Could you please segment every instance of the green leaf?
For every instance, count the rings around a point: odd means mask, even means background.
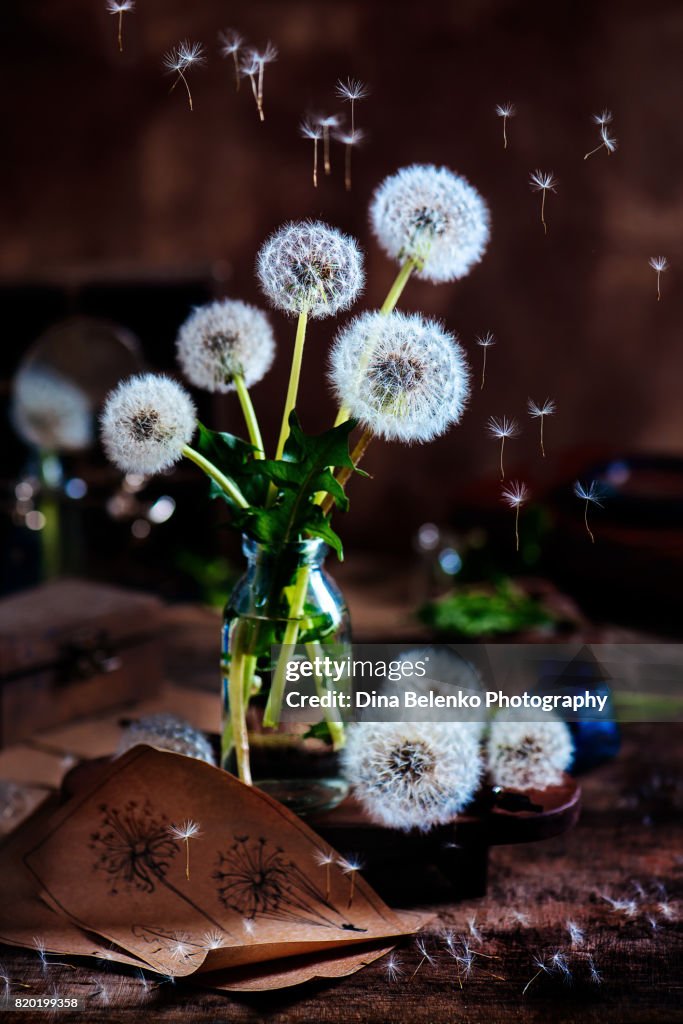
[[[254,457],[255,450],[253,446],[236,436],[228,433],[211,431],[202,424],[198,423],[199,438],[196,446],[198,451],[208,459],[225,475],[234,481],[251,506],[261,504],[265,499],[267,483],[263,476],[251,472],[251,467],[259,463]],[[210,497],[219,497],[226,501],[234,511],[237,507],[229,497],[216,483],[211,480]]]

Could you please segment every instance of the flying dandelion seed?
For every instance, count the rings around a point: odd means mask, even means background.
[[[168,831],[169,835],[174,839],[185,842],[186,850],[186,879],[190,880],[190,865],[189,840],[192,838],[198,838],[201,834],[199,825],[195,822],[188,819],[178,826],[174,825],[169,826]]]
[[[356,857],[347,857],[339,860],[338,863],[344,874],[348,875],[350,882],[349,896],[347,905],[349,909],[352,905],[355,892],[355,881],[356,875],[363,867],[362,861]]]
[[[342,131],[335,134],[335,138],[345,146],[345,187],[346,191],[351,191],[352,185],[352,175],[351,171],[353,147],[361,144],[365,137],[362,131],[353,129],[349,132]]]
[[[521,507],[528,501],[529,493],[527,486],[523,483],[515,481],[507,487],[503,489],[501,500],[505,502],[509,507],[515,509],[515,527],[516,549],[519,552],[519,512]]]
[[[402,962],[396,954],[392,953],[387,958],[384,964],[384,969],[388,979],[391,982],[396,982],[404,972],[403,969]]]
[[[501,482],[505,478],[504,469],[504,445],[506,439],[516,437],[519,433],[519,428],[517,422],[504,416],[499,419],[492,416],[488,422],[488,431],[491,437],[501,440],[500,459]]]
[[[314,854],[314,858],[318,866],[325,868],[325,898],[326,902],[330,902],[331,884],[331,866],[335,861],[334,855],[328,851],[316,850]]]
[[[107,11],[112,15],[118,17],[118,44],[119,52],[123,52],[123,17],[124,13],[132,13],[135,7],[135,0],[107,0]]]
[[[582,928],[577,923],[572,920],[566,920],[566,928],[569,935],[572,946],[574,947],[583,945],[585,936]]]
[[[485,384],[485,380],[487,357],[487,349],[495,344],[495,336],[490,332],[476,338],[476,344],[483,348],[483,356],[481,382],[480,390],[483,390]]]
[[[263,103],[263,94],[265,66],[277,59],[278,50],[269,42],[262,52],[251,49],[240,62],[240,74],[249,79],[260,122],[266,121]]]
[[[599,115],[593,115],[593,121],[598,127],[601,141],[598,146],[584,155],[584,161],[603,148],[607,151],[608,155],[614,152],[617,147],[617,141],[615,137],[611,136],[607,127],[612,121],[612,113],[608,110],[603,110]]]
[[[431,967],[437,963],[435,957],[431,954],[427,948],[425,937],[418,936],[415,940],[415,944],[419,954],[421,955],[421,959],[417,967],[413,973],[412,978],[416,975],[426,961]]]
[[[237,32],[231,29],[227,29],[219,34],[219,41],[222,56],[228,59],[232,58],[234,67],[236,91],[240,90],[240,81],[241,77],[240,72],[239,53],[243,45],[244,41],[243,37]]]
[[[529,415],[533,418],[540,418],[540,445],[542,456],[545,457],[544,440],[544,420],[546,416],[554,415],[556,408],[554,400],[547,398],[540,406],[529,398],[527,407]]]
[[[552,172],[544,172],[537,170],[530,174],[530,186],[533,191],[539,191],[542,193],[541,212],[541,221],[543,225],[545,234],[547,234],[547,225],[545,219],[545,207],[546,195],[548,191],[557,192],[556,186],[557,182]]]
[[[595,963],[592,955],[589,955],[587,961],[589,969],[591,982],[595,984],[602,984],[602,975]]]
[[[323,136],[323,130],[319,122],[312,119],[306,119],[300,123],[300,134],[306,139],[313,141],[313,172],[312,176],[313,182],[313,187],[318,188],[318,144]]]
[[[336,86],[336,95],[342,100],[350,103],[351,130],[351,134],[355,134],[355,103],[365,99],[369,94],[369,90],[365,84],[358,80],[349,78],[345,81],[339,79]]]
[[[661,300],[660,281],[661,274],[665,272],[668,268],[668,259],[663,256],[658,256],[649,258],[649,266],[656,272],[657,278],[657,301]]]
[[[514,104],[510,102],[503,104],[498,104],[495,109],[496,115],[503,119],[503,135],[504,149],[507,149],[507,120],[515,116],[516,114],[516,108]]]
[[[534,964],[538,969],[532,977],[527,983],[522,992],[523,996],[524,995],[536,979],[543,973],[549,974],[550,970],[546,963],[545,959],[535,954],[532,958]]]
[[[330,136],[331,131],[339,128],[341,122],[338,115],[323,115],[318,118],[318,122],[323,134],[323,153],[324,171],[326,175],[330,175],[331,171],[330,148]]]
[[[171,88],[171,93],[180,80],[184,83],[187,94],[190,111],[193,111],[193,100],[186,74],[190,68],[202,66],[205,62],[204,48],[202,44],[189,42],[186,39],[166,53],[162,63],[168,73],[178,75]]]
[[[548,963],[551,972],[559,973],[565,982],[570,982],[572,975],[568,964],[566,955],[560,950],[555,950],[550,956]]]
[[[588,513],[589,505],[593,504],[600,508],[604,507],[603,500],[604,494],[597,481],[592,481],[588,487],[584,487],[579,480],[574,483],[574,495],[585,502],[584,518],[586,529],[592,542],[595,543],[595,539],[588,523]]]

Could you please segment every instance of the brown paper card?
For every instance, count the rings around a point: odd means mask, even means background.
[[[390,938],[413,930],[385,905],[357,873],[351,879],[336,862],[341,859],[306,824],[260,790],[243,785],[235,777],[202,762],[147,747],[137,747],[118,759],[91,790],[74,798],[52,821],[49,831],[25,860],[52,906],[82,929],[94,932],[167,975],[184,976],[201,969],[214,971]],[[198,822],[202,835],[185,842],[173,838],[168,829],[189,819]],[[317,861],[321,853],[332,853],[335,863],[328,870]],[[190,879],[186,878],[186,858],[189,845]]]

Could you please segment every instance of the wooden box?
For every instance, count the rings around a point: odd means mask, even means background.
[[[157,597],[106,585],[73,579],[51,582],[0,600],[0,748],[31,736],[36,732],[154,694],[162,682],[163,662],[160,632],[163,622],[163,604]]]

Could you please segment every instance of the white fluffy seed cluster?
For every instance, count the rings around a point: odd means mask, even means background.
[[[168,468],[181,458],[183,448],[192,439],[196,426],[196,410],[188,393],[175,381],[163,375],[143,374],[122,382],[108,395],[101,418],[102,441],[108,458],[125,473],[153,474]]]
[[[262,310],[239,300],[224,299],[196,308],[180,329],[176,343],[178,361],[187,379],[195,386],[213,392],[227,392],[235,389],[235,376],[243,377],[246,386],[250,387],[260,381],[272,365],[275,348],[272,328],[267,316]]]
[[[275,307],[291,314],[305,313],[312,318],[322,318],[332,316],[349,307],[359,295],[364,283],[363,261],[359,247],[354,239],[323,223],[306,221],[287,224],[274,233],[264,244],[258,255],[257,272],[264,293]]]
[[[533,789],[544,789],[561,781],[562,775],[571,765],[574,749],[571,733],[566,723],[559,719],[537,722],[520,721],[511,716],[498,715],[491,725],[487,747],[487,761],[489,774],[493,784],[502,787],[522,790]]]
[[[87,395],[71,381],[52,369],[35,366],[20,370],[13,383],[12,422],[22,440],[45,451],[58,452],[78,451],[88,448],[93,440],[93,415],[90,401]]]
[[[211,746],[204,734],[182,719],[167,713],[160,713],[144,717],[131,723],[123,732],[115,756],[121,755],[136,745],[143,744],[185,755],[215,765],[215,757]]]
[[[426,675],[421,677],[413,675],[406,679],[406,688],[413,689],[420,695],[448,696],[460,692],[466,697],[482,694],[483,687],[481,677],[475,666],[449,647],[441,646],[413,649],[401,654],[398,661],[414,665],[419,662],[426,662]],[[480,738],[485,726],[486,712],[475,708],[463,707],[458,710],[458,724],[471,730],[476,738]],[[419,707],[411,710],[411,721],[430,721],[434,719],[435,714],[442,715],[443,711]]]
[[[490,219],[487,205],[475,188],[463,177],[446,168],[429,165],[412,165],[402,169],[382,182],[374,194],[370,209],[371,226],[379,242],[389,256],[402,262],[408,259],[416,260],[416,276],[438,283],[463,278],[483,256],[490,237]]]
[[[362,806],[373,820],[387,827],[405,830],[416,828],[425,831],[436,825],[447,823],[471,801],[478,787],[482,769],[479,745],[471,731],[459,724],[390,723],[365,722],[349,726],[347,743],[342,754],[345,774]]]
[[[330,377],[340,404],[366,428],[385,439],[409,442],[426,442],[443,433],[461,418],[469,393],[469,374],[463,350],[453,336],[437,323],[418,314],[392,313],[388,315],[369,312],[359,316],[341,330],[332,348]]]

